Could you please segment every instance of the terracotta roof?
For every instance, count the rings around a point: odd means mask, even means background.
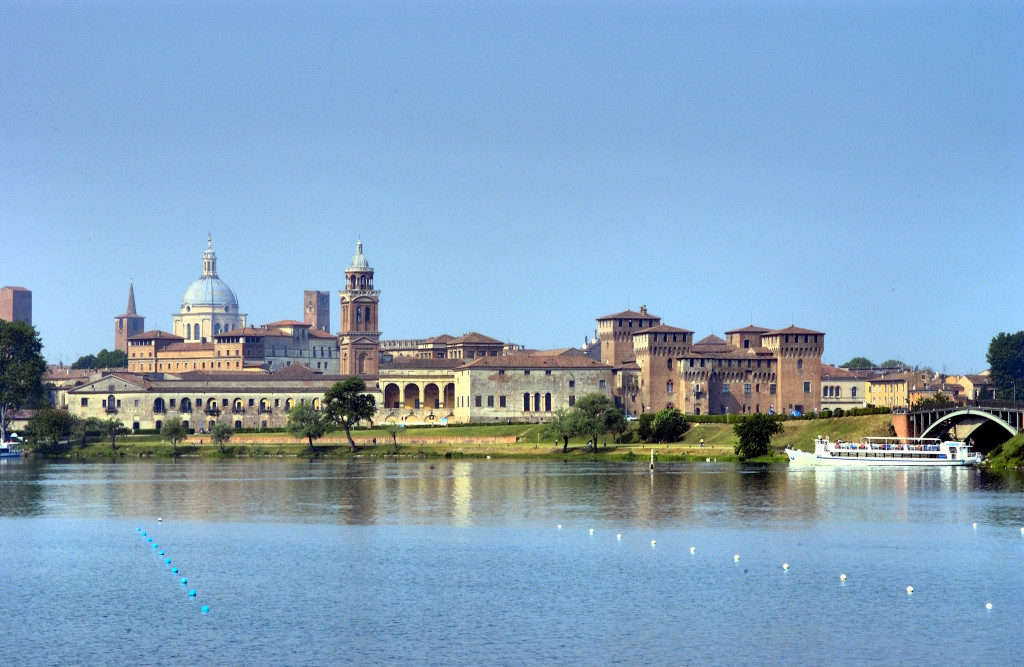
[[[463,343],[478,344],[492,344],[503,345],[502,341],[497,340],[476,332],[470,332],[450,341],[450,344],[455,345]]]
[[[426,370],[449,369],[457,367],[463,364],[463,360],[446,358],[442,359],[432,358],[396,357],[389,361],[380,363],[378,368],[382,371],[389,370],[399,371],[400,370],[415,370],[419,369]]]
[[[306,379],[323,376],[322,372],[314,370],[303,364],[291,364],[278,369],[270,373],[271,379]]]
[[[858,374],[848,369],[825,364],[821,364],[821,375],[822,379],[858,379]]]
[[[230,336],[259,336],[268,334],[265,329],[248,326],[243,328],[222,332],[213,336],[215,339]]]
[[[482,369],[487,368],[506,369],[609,369],[607,365],[584,355],[567,355],[557,356],[545,355],[513,354],[511,355],[479,357],[460,366],[459,369]]]
[[[330,339],[336,339],[337,337],[329,332],[323,331],[319,329],[311,329],[308,334],[311,338]]]
[[[981,384],[994,384],[994,383],[990,376],[986,375],[976,374],[969,374],[964,376],[974,384],[976,385]]]
[[[622,318],[625,319],[629,318],[638,319],[655,319],[660,320],[660,317],[649,313],[645,314],[631,310],[627,310],[618,313],[612,314],[597,318],[597,321]]]
[[[422,345],[440,343],[444,343],[446,344],[454,339],[453,337],[447,334],[440,334],[442,335],[435,336],[419,342],[418,344]]]
[[[686,329],[674,327],[662,324],[639,330],[632,334],[633,336],[654,333],[694,333],[693,331]]]
[[[176,352],[180,351],[185,352],[204,352],[213,351],[215,348],[214,343],[179,342],[175,342],[169,344],[163,348],[163,351],[168,352]]]
[[[184,338],[170,333],[159,330],[152,330],[150,331],[141,333],[129,337],[129,340],[171,340],[184,341]]]
[[[311,327],[312,325],[308,323],[302,322],[295,320],[282,320],[262,325],[265,327]]]
[[[740,333],[757,333],[755,334],[765,333],[769,331],[769,329],[764,328],[756,326],[752,324],[745,327],[740,328],[726,331],[723,333],[727,334]]]
[[[786,328],[765,332],[766,335],[797,334],[824,335],[824,332],[801,328],[795,326],[791,326]]]

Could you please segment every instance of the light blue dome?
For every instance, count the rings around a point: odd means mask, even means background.
[[[238,306],[237,297],[231,288],[222,280],[215,276],[205,276],[193,281],[186,290],[182,299],[182,306],[212,306],[217,307],[230,306],[237,312]]]
[[[238,309],[237,297],[231,288],[217,276],[216,263],[216,256],[212,248],[212,240],[209,236],[207,250],[203,254],[203,273],[198,279],[192,282],[186,290],[182,299],[182,308],[200,306],[223,308],[227,306],[232,307],[236,313]]]

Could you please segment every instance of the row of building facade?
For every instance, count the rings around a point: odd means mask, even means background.
[[[127,311],[114,319],[115,346],[128,355],[128,369],[77,374],[58,368],[48,377],[54,402],[84,417],[115,416],[135,428],[159,428],[169,415],[177,414],[197,428],[224,420],[239,428],[283,427],[291,407],[305,402],[317,406],[326,388],[351,375],[364,379],[379,408],[375,420],[421,423],[544,421],[559,409],[572,409],[577,398],[589,393],[605,393],[630,416],[674,407],[691,414],[804,413],[819,410],[828,403],[822,389],[825,333],[793,326],[777,329],[749,326],[694,340],[694,331],[667,325],[643,307],[597,318],[596,337],[577,348],[538,351],[473,332],[457,336],[443,334],[423,339],[383,340],[379,328],[380,292],[373,287],[374,272],[359,240],[338,295],[339,331],[330,332],[330,295],[321,290],[303,292],[303,321],[287,319],[258,326],[250,325],[233,291],[219,276],[211,239],[207,240],[200,277],[187,286],[170,332],[145,330],[145,318],[136,311],[134,286],[130,284]]]

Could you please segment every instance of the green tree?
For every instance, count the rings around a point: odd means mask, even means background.
[[[1024,395],[1024,330],[1013,334],[1005,333],[1000,333],[991,340],[986,357],[990,370],[990,376],[996,387],[997,395],[1004,400],[1009,400],[1018,395]]]
[[[882,368],[890,368],[907,369],[910,367],[905,363],[896,359],[888,359],[879,366]]]
[[[42,377],[46,369],[46,364],[41,354],[42,344],[34,327],[22,322],[9,322],[0,319],[0,437],[7,441],[7,427],[15,410],[37,406],[43,399]]]
[[[653,441],[654,437],[654,423],[655,413],[643,413],[638,417],[637,424],[637,434],[640,440],[647,442]]]
[[[683,415],[678,409],[672,408],[667,408],[655,414],[653,422],[653,436],[657,442],[671,443],[677,442],[682,435],[688,430],[688,425]]]
[[[179,416],[172,416],[165,421],[160,432],[162,439],[171,443],[175,456],[178,453],[177,446],[188,434],[188,430]]]
[[[111,442],[111,450],[116,449],[116,437],[126,435],[130,432],[120,419],[110,418],[105,420],[100,421],[98,425],[100,433],[104,437],[109,437]],[[87,428],[93,424],[86,424]]]
[[[221,422],[216,422],[210,430],[210,436],[212,441],[217,444],[219,449],[222,454],[226,454],[226,443],[233,437],[234,430],[229,424]]]
[[[755,458],[769,454],[771,450],[770,443],[772,436],[783,433],[784,429],[781,419],[762,413],[757,413],[745,418],[733,427],[735,434],[739,437],[739,441],[734,450],[741,460]]]
[[[582,397],[577,401],[573,411],[574,433],[579,436],[588,438],[592,444],[593,451],[597,451],[599,439],[602,435],[617,428],[620,420],[624,422],[625,418],[622,412],[607,395],[593,392]]]
[[[382,427],[384,431],[392,437],[393,441],[394,452],[397,454],[399,450],[397,439],[397,435],[401,428],[396,422],[385,422]]]
[[[542,436],[546,438],[551,438],[563,441],[563,453],[567,452],[569,439],[572,437],[575,431],[575,426],[572,414],[563,408],[558,408],[553,413],[551,418],[543,425]]]
[[[329,422],[342,426],[345,431],[352,452],[358,450],[351,435],[351,428],[356,425],[359,421],[371,419],[376,411],[375,401],[372,396],[365,394],[365,384],[363,380],[357,377],[351,377],[335,384],[325,392],[324,411]]]
[[[312,453],[316,452],[314,441],[324,436],[328,429],[328,421],[323,413],[314,409],[309,404],[303,403],[291,409],[288,414],[287,431],[295,437],[308,439],[309,447]]]
[[[919,410],[933,408],[940,408],[952,405],[953,401],[951,397],[938,390],[934,396],[920,399],[913,404],[912,410]]]
[[[127,367],[128,363],[127,354],[120,350],[108,350],[104,348],[100,352],[95,355],[90,354],[80,357],[72,364],[71,368],[76,369],[115,368]]]
[[[874,364],[868,358],[861,356],[856,356],[847,362],[841,365],[842,368],[873,368]]]
[[[37,410],[28,422],[29,442],[35,451],[44,454],[54,454],[63,450],[70,444],[70,440],[77,430],[82,427],[82,422],[66,410],[47,407]]]

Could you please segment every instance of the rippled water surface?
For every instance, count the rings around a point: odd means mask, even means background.
[[[908,664],[1019,664],[1017,630],[1024,618],[1024,498],[1020,476],[990,476],[978,470],[871,469],[853,470],[665,463],[651,476],[646,465],[566,464],[553,462],[317,463],[247,462],[65,465],[22,461],[0,464],[0,664],[337,664]]]

